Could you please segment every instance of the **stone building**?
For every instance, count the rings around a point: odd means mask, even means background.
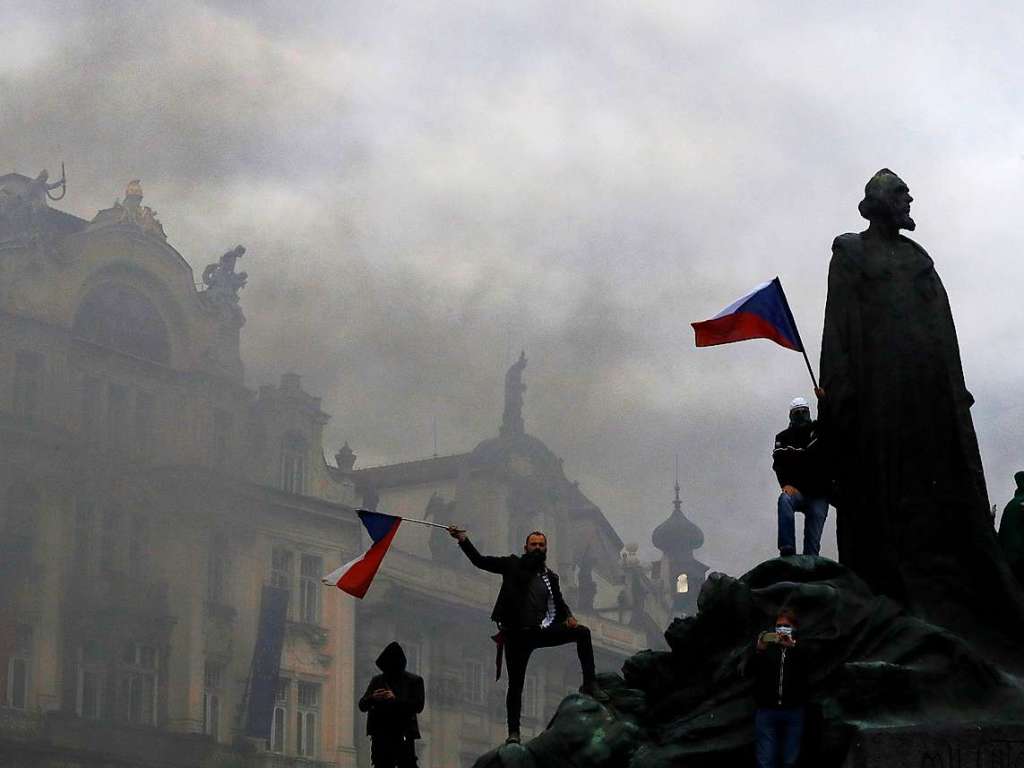
[[[564,473],[562,460],[524,429],[522,372],[527,360],[523,355],[507,374],[504,415],[498,436],[481,441],[471,452],[359,470],[354,475],[367,504],[384,513],[464,525],[480,551],[495,554],[521,552],[527,533],[539,529],[549,535],[548,565],[560,574],[566,599],[579,620],[591,628],[598,670],[617,672],[626,658],[642,648],[663,646],[662,634],[669,620],[670,594],[635,557],[636,546],[624,550],[623,543],[602,512]],[[501,578],[474,569],[445,530],[408,525],[402,527],[370,593],[357,610],[357,680],[364,687],[374,670],[373,657],[393,638],[405,645],[412,666],[427,682],[427,710],[421,718],[421,762],[430,766],[466,766],[505,738],[505,675],[495,681],[495,647],[489,637],[496,631],[489,618]],[[524,689],[523,737],[541,730],[563,697],[581,685],[579,666],[572,646],[535,652]],[[369,753],[365,738],[360,746],[361,758]]]
[[[0,752],[21,765],[210,765],[235,759],[249,765],[355,765],[353,697],[354,602],[328,598],[318,578],[359,545],[352,477],[323,462],[322,429],[328,418],[293,374],[255,392],[244,383],[238,336],[245,319],[237,299],[246,278],[234,268],[245,249],[232,249],[204,271],[202,288],[132,181],[123,199],[88,221],[49,207],[45,178],[0,175]],[[271,742],[239,740],[262,595],[266,583],[290,592]]]
[[[0,753],[23,765],[303,768],[369,766],[363,720],[354,705],[374,670],[373,659],[389,640],[399,639],[428,688],[420,763],[426,768],[465,766],[504,737],[504,680],[495,683],[491,612],[498,579],[474,570],[444,531],[405,524],[364,602],[321,587],[319,576],[355,556],[367,543],[353,510],[363,504],[394,514],[465,524],[482,552],[514,553],[534,528],[550,533],[549,563],[561,574],[568,602],[593,632],[599,670],[616,671],[624,658],[645,647],[661,645],[675,591],[676,545],[665,535],[662,564],[641,564],[598,508],[563,472],[562,460],[524,429],[522,356],[507,375],[505,411],[499,433],[467,453],[359,470],[347,443],[326,463],[322,435],[329,417],[294,373],[254,390],[246,384],[238,344],[245,318],[238,299],[248,277],[236,269],[246,250],[238,245],[204,269],[199,283],[133,180],[120,200],[88,220],[51,208],[54,186],[47,177],[0,176]],[[270,586],[290,595],[268,739],[246,737],[247,714],[254,699],[252,667],[261,621],[261,594]],[[538,731],[562,697],[580,684],[572,648],[540,651],[532,661],[524,701],[524,732]]]

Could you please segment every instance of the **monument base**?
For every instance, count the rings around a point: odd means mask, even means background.
[[[1013,768],[1024,765],[1024,722],[1008,723],[980,723],[976,725],[918,725],[898,727],[870,727],[858,728],[851,741],[843,768]]]

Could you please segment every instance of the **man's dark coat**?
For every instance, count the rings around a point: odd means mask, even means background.
[[[530,583],[538,571],[528,568],[522,557],[516,555],[498,556],[481,555],[468,538],[460,542],[460,546],[471,562],[478,568],[502,576],[502,584],[491,617],[502,629],[517,629],[522,603],[526,598]],[[548,569],[547,573],[555,608],[554,624],[562,624],[572,615],[561,593],[559,579],[556,573]]]
[[[840,561],[854,569],[877,592],[894,597],[933,622],[961,628],[973,621],[984,624],[999,620],[1012,635],[1024,637],[1024,603],[998,547],[991,520],[979,449],[970,411],[973,400],[965,385],[957,337],[946,292],[929,256],[919,245],[901,235],[895,245],[870,233],[840,235],[834,242],[829,274],[820,367],[823,392],[820,420],[829,437],[836,480],[837,529]]]
[[[382,673],[373,677],[358,704],[360,712],[368,712],[366,733],[374,738],[391,738],[402,736],[412,739],[420,739],[417,714],[423,711],[425,698],[423,679],[419,676],[406,671],[407,659],[400,645],[392,641],[381,653],[376,662]],[[394,701],[376,701],[371,698],[372,692],[382,688],[389,688],[395,695]]]

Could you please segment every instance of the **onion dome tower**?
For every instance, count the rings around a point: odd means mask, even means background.
[[[655,528],[652,534],[652,544],[664,554],[660,563],[660,573],[673,609],[676,613],[691,615],[695,614],[697,601],[708,567],[695,558],[693,552],[704,544],[704,535],[701,529],[683,514],[677,471],[673,509],[669,518]]]

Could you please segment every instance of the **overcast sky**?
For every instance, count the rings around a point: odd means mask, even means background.
[[[764,341],[697,350],[688,323],[705,319],[761,281],[780,275],[816,369],[830,244],[835,234],[864,228],[856,209],[865,182],[880,166],[895,169],[912,187],[917,239],[933,256],[952,301],[993,503],[1004,504],[1023,460],[1022,229],[1019,222],[1024,174],[1024,21],[1016,3],[456,2],[48,3],[0,0],[0,171],[30,174],[66,162],[70,184],[61,208],[87,218],[122,195],[127,180],[139,178],[169,237],[197,272],[237,242],[246,245],[243,350],[250,387],[294,369],[333,416],[327,431],[327,455],[347,439],[363,466],[430,456],[435,417],[441,453],[460,452],[495,434],[501,418],[503,372],[522,347],[528,355],[525,425],[565,459],[566,471],[605,512],[623,536],[651,556],[650,532],[671,510],[674,455],[679,454],[684,510],[706,531],[706,546],[696,554],[712,568],[738,574],[775,553],[775,483],[768,454],[794,395],[811,396],[801,356]],[[834,520],[829,520],[824,553],[834,555]]]

